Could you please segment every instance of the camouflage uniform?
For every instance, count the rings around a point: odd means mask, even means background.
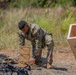
[[[49,34],[44,30],[36,24],[30,24],[32,25],[28,25],[30,26],[30,30],[28,34],[24,33],[20,30],[18,32],[19,38],[20,36],[20,41],[19,41],[21,46],[24,46],[25,44],[25,39],[29,40],[30,42],[31,40],[32,48],[32,53],[34,58],[38,61],[42,60],[41,59],[42,49],[43,48],[46,46],[47,46],[48,53],[47,54],[47,63],[48,61],[51,65],[53,60],[52,59],[52,55],[54,44],[53,42],[52,35]]]

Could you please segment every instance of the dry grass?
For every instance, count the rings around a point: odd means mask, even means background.
[[[30,8],[22,9],[24,8],[16,9],[17,8],[6,10],[0,10],[0,36],[1,34],[0,39],[0,49],[16,48],[18,48],[18,38],[17,34],[18,28],[17,26],[19,21],[21,20],[25,20],[29,23],[36,23],[38,24],[50,33],[51,31],[53,34],[53,35],[55,43],[55,48],[61,48],[69,45],[68,44],[66,37],[67,37],[68,29],[68,28],[71,23],[75,23],[76,19],[75,20],[76,13],[75,15],[76,9],[72,7],[71,8],[70,10],[69,8],[67,9],[60,7],[56,7],[54,8]],[[29,45],[28,43],[27,45]]]

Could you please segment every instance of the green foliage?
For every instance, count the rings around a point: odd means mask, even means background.
[[[76,20],[74,16],[76,15],[74,14],[73,16],[73,13],[69,11],[68,10],[65,14],[65,15],[61,22],[61,32],[62,34],[66,34],[68,31],[70,23],[71,24],[75,23]]]
[[[66,39],[69,27],[69,25],[76,22],[76,10],[75,8],[71,8],[70,6],[70,10],[68,7],[68,9],[64,9],[61,7],[57,8],[59,7],[55,8],[51,8],[51,9],[46,8],[48,9],[38,8],[39,9],[33,8],[29,10],[27,7],[25,10],[23,8],[17,9],[18,8],[11,9],[7,11],[8,10],[0,10],[0,36],[1,34],[0,39],[0,49],[4,49],[7,48],[5,49],[12,48],[18,48],[18,37],[17,33],[18,29],[18,25],[17,27],[19,21],[22,20],[24,20],[28,22],[29,23],[35,23],[39,25],[41,26],[39,27],[41,27],[50,33],[53,33],[54,42],[56,43],[60,43],[60,46],[57,47],[63,47],[64,45],[67,46],[68,44],[67,45],[67,41]],[[27,41],[26,43],[28,43]]]
[[[9,0],[0,5],[0,7],[5,7],[5,8],[9,6],[10,7],[18,7],[16,8],[25,7],[30,7],[28,6],[37,7],[51,7],[60,6],[60,5],[64,7],[74,5],[72,6],[76,6],[76,0],[11,0],[9,1]]]
[[[76,6],[76,0],[71,0],[72,5],[75,6]]]
[[[41,26],[39,27],[41,27],[50,33],[51,32],[53,31],[55,27],[55,23],[54,20],[50,19],[47,18],[42,16],[43,17],[38,17],[33,21],[39,25]]]
[[[47,1],[43,0],[31,0],[31,5],[39,7],[46,7],[47,5]]]
[[[32,0],[14,0],[16,1],[13,0],[12,1],[8,3],[10,7],[25,7],[30,5],[30,1]]]
[[[72,0],[58,0],[57,2],[57,6],[61,5],[61,6],[65,7],[69,6],[74,5],[74,2],[76,1]]]

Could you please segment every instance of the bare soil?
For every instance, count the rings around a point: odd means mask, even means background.
[[[53,57],[54,61],[53,62],[53,68],[52,69],[40,68],[43,70],[32,70],[32,72],[29,72],[29,74],[32,73],[32,75],[76,75],[76,61],[70,48],[63,48],[65,49],[54,50]],[[3,57],[1,57],[3,55],[5,59],[5,56],[9,56],[13,58],[17,58],[18,52],[17,50],[0,50],[0,55],[0,59],[3,59]],[[46,58],[47,50],[43,50],[42,56],[42,60],[45,61]]]

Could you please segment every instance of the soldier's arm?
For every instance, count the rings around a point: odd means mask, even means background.
[[[36,40],[36,56],[42,55],[41,54],[42,49],[41,45],[41,41],[40,40]]]
[[[25,44],[25,37],[20,33],[18,33],[19,40],[19,44],[22,48]]]
[[[40,29],[39,25],[35,24],[34,23],[31,27],[31,31],[33,36],[34,36],[35,40],[35,46],[34,44],[35,47],[33,48],[37,49],[35,51],[35,55],[40,55],[41,47],[41,36],[39,31]]]

